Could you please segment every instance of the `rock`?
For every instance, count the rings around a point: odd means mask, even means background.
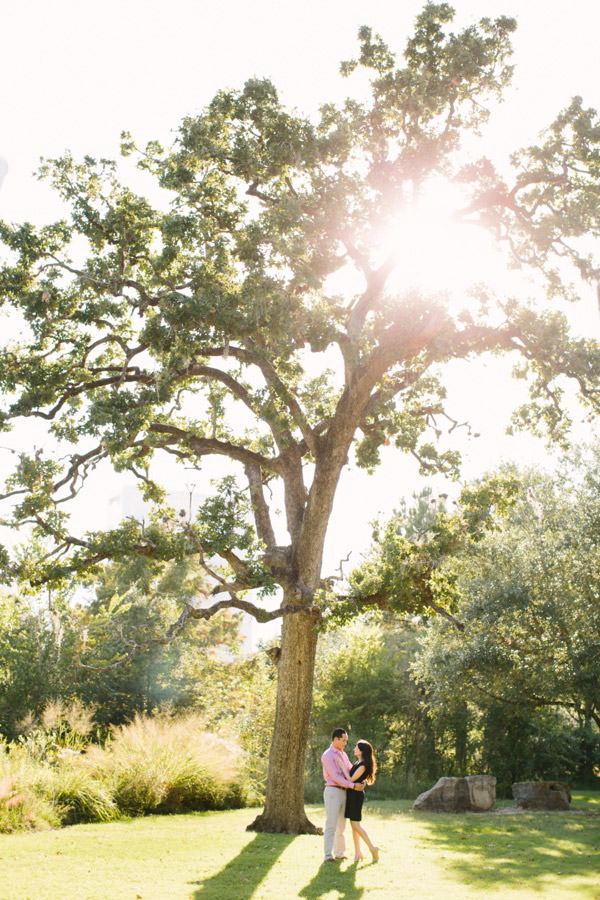
[[[464,812],[469,808],[470,800],[469,788],[465,779],[457,777],[441,777],[432,788],[418,796],[413,805],[412,809],[442,812]]]
[[[496,777],[488,775],[477,775],[465,777],[469,787],[470,801],[470,810],[478,812],[488,811],[493,805],[496,798]]]
[[[539,782],[519,782],[512,785],[513,796],[518,806],[524,809],[567,810],[570,808],[571,793],[568,787],[565,783],[537,781]]]
[[[492,776],[481,776],[455,777],[441,777],[432,788],[417,797],[412,808],[418,810],[444,812],[485,811],[491,808],[495,799],[495,790],[496,778]]]

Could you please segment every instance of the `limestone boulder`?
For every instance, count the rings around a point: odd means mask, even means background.
[[[536,782],[519,782],[512,785],[513,796],[519,808],[537,810],[568,810],[570,806],[571,794],[567,785],[560,782],[551,782],[540,781]]]
[[[495,777],[479,775],[464,778],[456,777],[441,777],[432,788],[418,796],[413,805],[413,809],[425,811],[450,812],[486,811],[493,805],[495,798],[495,789],[496,781]]]
[[[487,811],[492,808],[496,798],[496,777],[488,775],[474,775],[465,778],[469,788],[470,806],[470,811],[482,812]]]

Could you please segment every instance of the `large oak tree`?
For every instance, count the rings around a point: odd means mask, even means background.
[[[322,572],[323,546],[340,475],[352,452],[358,464],[375,469],[384,443],[418,456],[425,471],[454,471],[456,452],[437,452],[433,433],[444,416],[443,365],[489,352],[520,355],[533,398],[522,416],[527,424],[561,431],[561,382],[572,378],[585,402],[597,407],[600,358],[596,342],[570,337],[565,318],[551,306],[570,294],[561,279],[565,265],[572,262],[584,278],[596,278],[595,263],[582,253],[581,236],[598,234],[599,125],[578,99],[554,121],[541,143],[515,156],[509,181],[487,158],[466,159],[460,146],[481,125],[510,78],[512,18],[486,19],[456,34],[450,29],[454,11],[446,4],[428,4],[399,60],[369,28],[360,29],[360,58],[342,65],[343,76],[361,71],[370,84],[369,99],[325,106],[311,119],[283,107],[271,82],[252,79],[239,91],[220,91],[202,113],[184,120],[171,149],[153,143],[139,151],[127,135],[123,147],[159,185],[153,202],[120,184],[114,162],[64,157],[47,163],[44,170],[69,209],[66,220],[43,227],[0,225],[7,261],[0,274],[0,297],[22,317],[19,339],[10,342],[0,357],[5,427],[29,417],[47,425],[59,447],[54,455],[23,451],[5,492],[14,505],[14,524],[32,529],[29,552],[4,561],[7,574],[37,583],[75,577],[110,559],[137,553],[165,559],[196,553],[214,579],[214,600],[184,609],[169,638],[192,616],[208,616],[225,606],[247,610],[259,620],[282,616],[277,705],[264,813],[252,824],[255,829],[296,832],[313,830],[303,809],[303,771],[318,628],[331,585]],[[463,192],[453,219],[491,230],[510,261],[540,273],[540,306],[481,287],[461,306],[402,282],[405,247],[383,239],[427,190],[444,182]],[[137,475],[148,499],[161,501],[152,460],[166,454],[198,470],[207,455],[229,461],[229,471],[192,521],[159,514],[148,524],[130,520],[112,531],[75,534],[66,512],[69,502],[106,462]],[[243,597],[250,589],[281,593],[281,605],[273,613]],[[422,609],[432,598],[416,589],[402,604]]]

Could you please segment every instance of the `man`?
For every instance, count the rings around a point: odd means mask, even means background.
[[[323,753],[321,760],[325,784],[324,791],[324,801],[326,820],[324,831],[324,860],[328,862],[345,858],[345,837],[344,839],[346,789],[363,790],[363,785],[351,781],[349,777],[350,767],[350,762],[344,751],[348,738],[346,731],[341,728],[335,728],[332,733],[332,742],[329,748]]]

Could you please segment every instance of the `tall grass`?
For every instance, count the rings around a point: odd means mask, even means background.
[[[28,759],[24,754],[11,752],[11,749],[4,744],[0,744],[0,833],[29,830],[39,830],[60,825],[60,815],[51,802],[36,790],[36,780],[41,766],[38,762]]]
[[[43,729],[20,744],[0,745],[0,832],[87,822],[106,822],[120,817],[199,810],[234,808],[246,805],[248,796],[243,777],[243,754],[235,742],[205,731],[202,720],[196,714],[177,718],[137,716],[132,723],[114,729],[104,747],[89,745],[78,753],[68,747],[58,748],[54,739],[50,741]]]
[[[108,785],[119,809],[127,815],[140,815],[152,812],[176,812],[239,807],[245,805],[246,793],[242,783],[242,753],[235,743],[203,730],[201,718],[194,714],[175,719],[151,718],[138,715],[131,723],[116,728],[104,748],[90,748],[85,757],[91,771]]]
[[[99,779],[95,778],[78,764],[65,763],[56,770],[48,769],[38,775],[36,786],[37,793],[48,801],[58,814],[61,824],[66,825],[87,822],[105,822],[120,818],[120,812],[118,806],[106,785]]]

